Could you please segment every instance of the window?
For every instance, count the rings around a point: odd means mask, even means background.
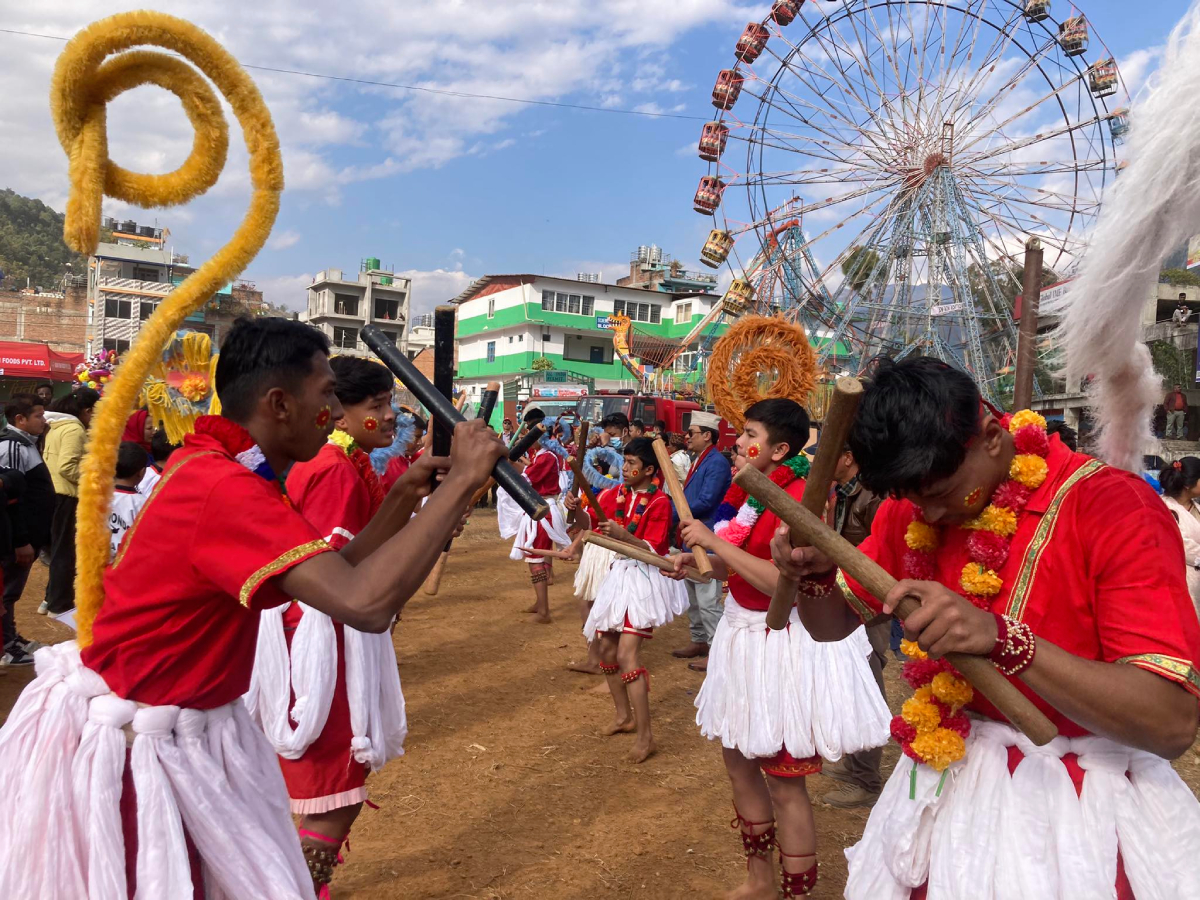
[[[394,321],[399,320],[400,304],[399,300],[392,300],[384,298],[374,298],[374,319]]]
[[[555,295],[553,291],[544,290],[542,293],[542,309],[545,311],[554,311],[554,299]]]
[[[575,314],[581,314],[581,303],[582,299],[581,295],[575,294],[570,294],[568,297],[568,313]]]
[[[136,265],[133,268],[133,273],[132,277],[137,280],[152,282],[160,282],[161,278],[159,270],[153,267],[140,266]]]
[[[518,343],[523,343],[524,339],[524,333],[522,333],[518,335]]]
[[[150,301],[142,300],[139,304],[139,320],[144,322],[150,318],[156,308],[156,304]]]
[[[645,303],[633,301],[614,300],[614,315],[625,314],[633,321],[647,322],[655,324],[661,322],[661,307],[657,304]]]
[[[129,340],[113,339],[105,339],[103,342],[103,347],[105,351],[115,351],[119,354],[127,352],[131,346]]]
[[[567,312],[568,299],[568,295],[564,293],[556,293],[555,298],[555,311],[561,313]]]
[[[339,315],[358,316],[359,298],[353,295],[334,293],[334,313]]]
[[[594,313],[594,306],[595,298],[592,296],[585,296],[582,297],[582,314],[586,316],[592,316]]]
[[[494,363],[496,358],[496,341],[489,341],[486,346],[486,361],[489,363]]]
[[[511,344],[514,342],[514,336],[509,334],[508,339],[508,343]]]
[[[690,323],[692,316],[692,302],[687,302],[678,304],[675,311],[675,322],[677,325]]]
[[[494,318],[495,314],[495,298],[489,298],[488,305],[487,318]]]
[[[625,300],[614,300],[613,309],[613,316],[625,314],[626,307]]]
[[[110,296],[105,299],[105,318],[128,319],[132,319],[132,302],[128,299],[120,299]]]
[[[358,340],[358,330],[354,328],[344,327],[334,327],[333,343],[335,347],[343,349],[356,349]]]
[[[652,324],[659,324],[661,321],[661,307],[657,304],[649,304],[649,322]],[[644,307],[647,304],[643,304]]]

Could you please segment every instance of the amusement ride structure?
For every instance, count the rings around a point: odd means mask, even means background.
[[[697,152],[709,165],[694,194],[694,210],[712,218],[714,227],[700,254],[706,266],[731,268],[733,281],[721,302],[666,363],[699,341],[693,368],[702,370],[717,327],[744,312],[781,315],[804,325],[826,368],[858,372],[876,355],[932,354],[971,372],[990,399],[1001,393],[1016,350],[1013,299],[1019,291],[1021,258],[1027,238],[1040,238],[1048,269],[1067,274],[1082,253],[1106,187],[1119,172],[1118,147],[1130,124],[1117,64],[1079,11],[1056,20],[1049,0],[778,0],[765,20],[748,24],[735,46],[733,65],[718,72],[712,94],[718,117],[703,126]]]

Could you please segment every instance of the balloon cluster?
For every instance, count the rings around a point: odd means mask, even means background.
[[[100,352],[88,358],[75,369],[75,378],[80,385],[103,392],[103,387],[110,381],[119,361],[118,354],[114,349]]]

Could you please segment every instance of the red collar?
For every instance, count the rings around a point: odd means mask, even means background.
[[[715,445],[710,444],[695,461],[690,468],[684,483],[686,487],[699,466],[709,453],[715,449]]]

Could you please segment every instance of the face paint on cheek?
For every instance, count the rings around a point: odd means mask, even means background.
[[[375,432],[379,427],[379,422],[375,417],[368,416],[363,419],[363,429],[369,432]]]
[[[315,417],[314,424],[317,429],[322,431],[327,429],[332,417],[331,409],[328,405],[321,408]]]
[[[761,454],[761,447],[759,443],[754,443],[749,446],[746,451],[746,457],[749,459],[755,459]]]
[[[641,469],[633,469],[630,473],[630,478],[635,479],[639,477],[641,473]]]
[[[983,494],[983,487],[975,487],[963,500],[964,508],[970,509],[977,505],[982,498]]]

